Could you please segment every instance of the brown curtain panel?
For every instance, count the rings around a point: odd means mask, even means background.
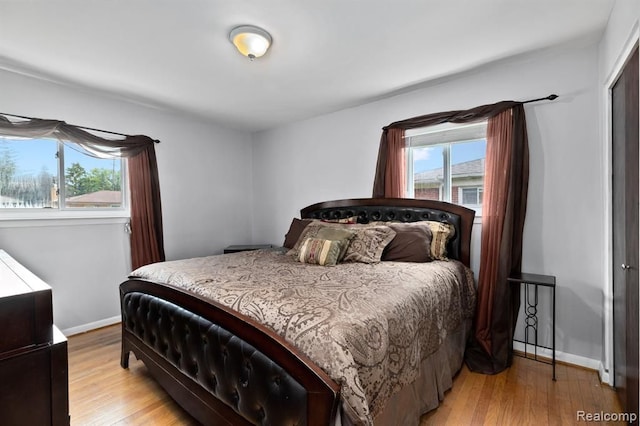
[[[30,138],[55,138],[65,143],[73,143],[75,148],[80,147],[85,154],[99,158],[128,158],[130,180],[132,224],[131,247],[133,268],[155,262],[165,260],[163,244],[162,217],[157,165],[154,145],[156,141],[147,136],[141,135],[127,136],[121,139],[109,139],[101,137],[60,120],[28,119],[13,121],[0,114],[0,135]]]
[[[406,194],[407,181],[406,148],[404,137],[405,133],[404,129],[394,128],[390,128],[387,133],[387,150],[387,160],[385,168],[385,180],[384,197],[389,198],[404,198]]]
[[[482,222],[481,257],[478,285],[478,298],[473,340],[467,348],[466,363],[471,370],[488,374],[498,373],[511,365],[513,356],[513,336],[520,304],[520,286],[508,284],[507,279],[510,273],[521,272],[523,233],[526,211],[529,169],[529,155],[524,106],[518,105],[489,119],[487,133],[487,154],[485,166],[485,185]]]
[[[157,164],[154,146],[150,145],[143,151],[132,157],[128,158],[129,173],[131,196],[131,246],[132,268],[135,269],[144,265],[165,260],[160,192]]]
[[[525,112],[521,102],[504,101],[494,104],[481,106],[469,110],[444,112],[416,117],[392,123],[383,129],[380,145],[373,190],[373,197],[387,197],[387,180],[391,179],[389,170],[394,168],[392,160],[395,129],[407,129],[430,126],[447,122],[460,123],[488,120],[484,199],[483,204],[483,224],[481,242],[481,262],[478,280],[478,297],[474,330],[467,347],[465,360],[471,370],[488,374],[498,373],[511,364],[513,353],[513,335],[520,303],[519,286],[510,286],[506,280],[510,273],[520,272],[522,255],[522,241],[528,189],[529,159]]]

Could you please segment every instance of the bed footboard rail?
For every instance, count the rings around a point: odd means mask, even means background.
[[[237,312],[169,285],[131,278],[120,285],[122,320],[122,367],[127,369],[129,352],[133,352],[174,399],[203,424],[310,425],[329,425],[335,417],[339,396],[339,386],[316,365],[273,331]]]

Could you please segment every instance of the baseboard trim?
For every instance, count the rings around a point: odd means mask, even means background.
[[[601,368],[602,364],[601,360],[597,360],[577,355],[566,353],[556,350],[556,361],[601,372],[601,381],[605,382],[602,378],[602,373]],[[550,360],[552,359],[552,351],[549,349],[529,344],[527,347],[527,353],[530,354],[536,348],[538,357],[541,357]],[[525,351],[525,346],[523,343],[514,341],[513,346],[514,350],[524,353]]]
[[[73,335],[82,333],[104,327],[115,324],[121,322],[121,315],[116,316],[112,317],[101,320],[70,328],[62,330],[63,334],[68,337]]]
[[[609,372],[605,367],[603,363],[600,363],[598,371],[601,382],[606,384],[610,386],[613,386],[613,382],[612,377],[609,373]]]
[[[578,366],[599,372],[600,380],[604,383],[609,383],[610,378],[608,373],[601,361],[577,355],[562,352],[556,350],[556,361],[572,365]],[[108,326],[121,322],[121,316],[117,315],[109,318],[62,330],[63,334],[68,337],[73,335],[82,333]],[[539,347],[535,348],[534,345],[527,345],[527,353],[531,354],[534,349],[537,349],[537,356],[546,360],[544,361],[550,361],[552,358],[552,352],[549,348]],[[514,350],[523,353],[525,352],[525,345],[521,342],[514,341],[513,346]]]

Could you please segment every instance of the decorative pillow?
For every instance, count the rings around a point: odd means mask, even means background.
[[[283,246],[290,249],[294,247],[300,236],[305,229],[312,221],[311,219],[301,219],[293,218],[289,230],[285,236],[285,240]]]
[[[434,259],[443,260],[447,260],[447,244],[450,239],[454,237],[455,233],[455,228],[451,224],[434,221],[425,221],[424,223],[428,224],[432,234],[431,251],[431,257]]]
[[[352,217],[348,217],[340,219],[321,219],[322,222],[330,223],[349,224],[357,224],[358,216],[350,216]]]
[[[342,261],[351,242],[356,235],[353,231],[347,229],[343,229],[325,226],[320,228],[315,236],[318,238],[341,241],[343,243],[341,252],[338,260]]]
[[[346,251],[350,241],[354,238],[355,234],[353,231],[341,227],[350,225],[342,225],[325,223],[320,221],[313,221],[304,228],[297,241],[287,253],[295,258],[298,258],[301,246],[306,238],[311,238],[341,241],[343,245],[342,244],[340,255],[338,261],[341,261]]]
[[[297,260],[303,263],[316,264],[326,266],[332,266],[337,264],[339,260],[339,256],[342,250],[343,242],[336,240],[330,240],[311,238],[306,238],[301,245]]]
[[[380,261],[383,253],[384,249],[395,236],[396,232],[385,225],[355,224],[344,224],[328,223],[316,221],[308,225],[303,232],[295,246],[287,253],[297,258],[299,254],[300,247],[306,238],[317,238],[337,240],[339,239],[352,238],[348,244],[344,256],[343,261],[351,261],[367,263],[375,263]],[[354,234],[350,237],[349,238],[349,234]]]
[[[395,236],[396,232],[386,225],[368,224],[337,224],[325,223],[324,226],[331,227],[339,229],[353,231],[355,235],[347,248],[343,261],[352,261],[366,263],[375,263],[380,261],[385,248]]]
[[[391,222],[386,224],[396,232],[396,236],[387,246],[383,252],[381,260],[386,261],[417,262],[428,262],[432,260],[431,255],[432,233],[429,225],[424,222],[419,222],[403,223]]]

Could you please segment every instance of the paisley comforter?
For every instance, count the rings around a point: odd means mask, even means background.
[[[393,393],[416,379],[421,362],[434,352],[451,332],[472,316],[475,305],[475,293],[472,272],[457,261],[437,261],[426,263],[381,262],[376,264],[344,263],[331,267],[303,264],[277,250],[260,250],[159,263],[142,267],[133,272],[131,276],[162,282],[185,289],[228,306],[268,326],[302,351],[340,385],[344,411],[355,424],[370,425]]]

